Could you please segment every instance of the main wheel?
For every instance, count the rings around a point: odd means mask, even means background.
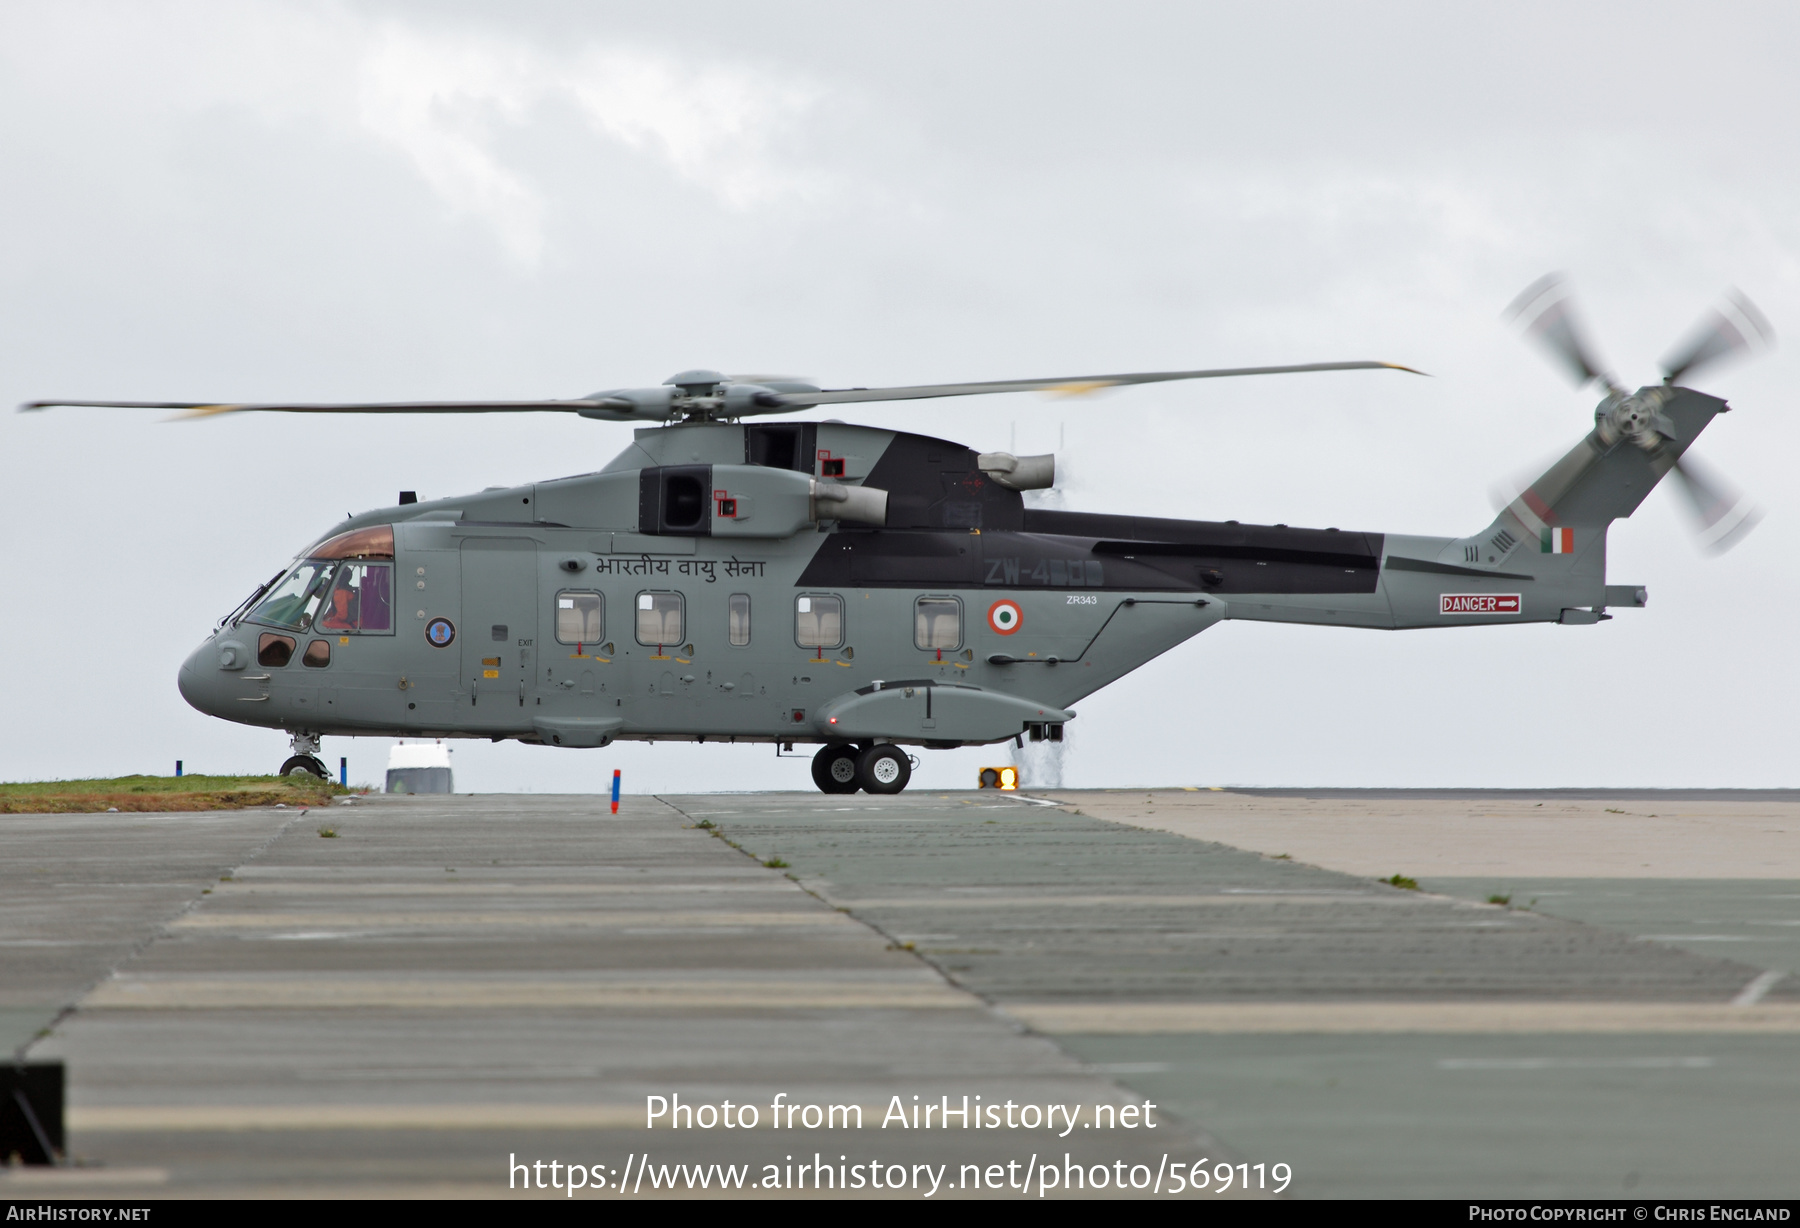
[[[816,754],[812,762],[812,773],[816,786],[823,792],[829,794],[843,794],[856,792],[858,788],[857,768],[858,756],[855,748],[845,744],[832,744],[824,747]]]
[[[868,748],[858,757],[855,774],[857,783],[864,790],[872,794],[897,794],[905,788],[910,778],[911,765],[909,756],[899,747],[889,744],[878,744]]]
[[[329,780],[330,774],[325,764],[313,756],[295,755],[286,760],[281,766],[278,775],[284,776],[307,774],[323,780]]]

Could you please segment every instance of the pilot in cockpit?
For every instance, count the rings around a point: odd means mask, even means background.
[[[332,630],[357,630],[360,625],[360,589],[351,585],[352,574],[359,569],[347,567],[341,569],[329,599],[327,609],[318,624],[321,629]]]

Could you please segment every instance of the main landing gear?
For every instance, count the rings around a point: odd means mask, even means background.
[[[859,747],[844,743],[834,743],[823,747],[813,759],[812,772],[815,783],[822,792],[829,794],[848,794],[861,790],[874,794],[898,794],[908,785],[912,765],[910,756],[898,746],[882,743]]]
[[[281,766],[277,774],[284,777],[294,775],[311,775],[323,780],[330,780],[330,771],[318,756],[320,737],[316,734],[295,732],[290,734],[293,753]]]

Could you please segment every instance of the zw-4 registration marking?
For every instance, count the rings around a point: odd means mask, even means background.
[[[1066,604],[1071,605],[1093,605],[1098,603],[1098,597],[1093,595],[1068,595],[1066,598]]]
[[[1103,587],[1105,581],[1102,561],[1092,559],[1045,559],[989,558],[985,584],[993,585],[1004,584],[1010,585],[1025,584],[1060,587]]]
[[[1521,594],[1440,594],[1440,615],[1519,614],[1521,609]]]

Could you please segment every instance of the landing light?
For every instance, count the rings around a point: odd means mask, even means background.
[[[1018,772],[1015,767],[988,767],[980,769],[978,780],[978,788],[995,788],[1004,791],[1016,791],[1019,785]]]

